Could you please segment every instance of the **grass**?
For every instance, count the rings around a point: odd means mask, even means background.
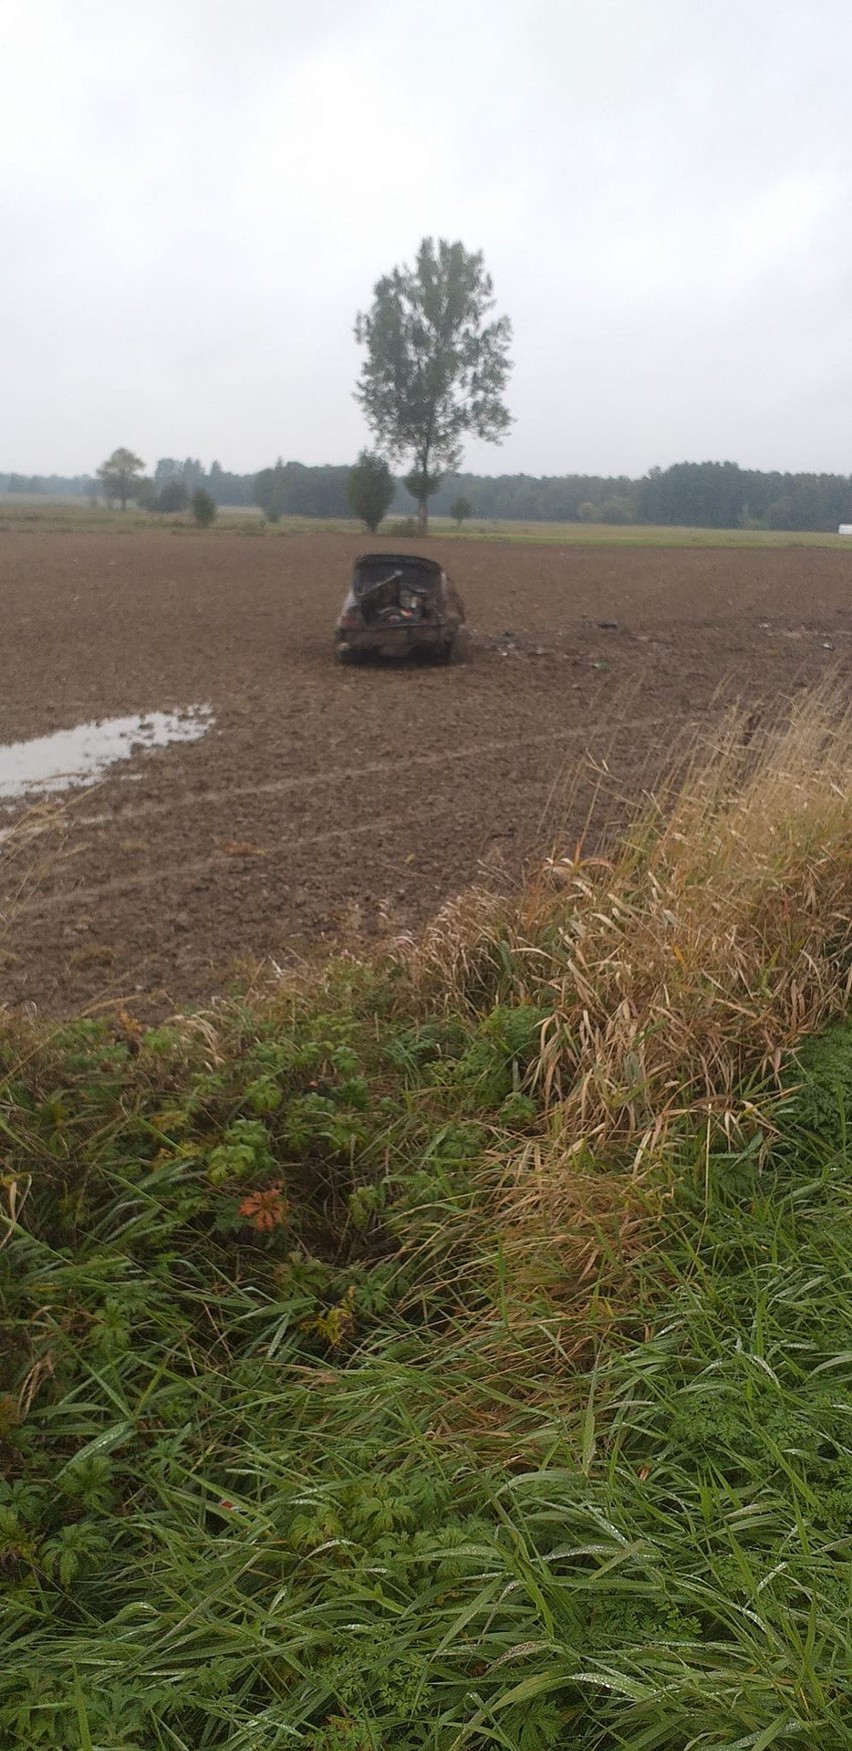
[[[460,527],[450,518],[433,516],[430,520],[430,538],[443,541],[474,540],[526,545],[648,547],[754,548],[825,547],[848,552],[850,539],[830,532],[797,532],[744,529],[705,529],[682,526],[624,525],[506,521],[472,519]],[[207,539],[223,533],[283,538],[297,534],[342,534],[374,540],[355,519],[288,516],[271,525],[265,522],[260,511],[250,507],[222,507],[211,530],[197,531],[190,514],[164,515],[142,511],[131,505],[125,512],[77,499],[51,499],[41,495],[0,495],[0,534],[8,528],[69,533],[79,530],[124,531],[147,529],[170,533],[201,534]],[[391,514],[379,533],[378,540],[395,539],[394,523],[411,520],[400,514]]]
[[[828,694],[816,693],[775,723],[732,713],[719,739],[675,753],[671,780],[636,814],[631,827],[593,859],[581,847],[552,857],[518,903],[476,892],[447,907],[412,947],[409,967],[426,1003],[480,1004],[484,992],[503,1002],[534,1003],[547,1009],[534,1078],[575,1152],[658,1143],[670,1122],[686,1112],[710,1113],[728,1132],[737,1095],[753,1074],[762,1079],[802,1035],[818,1031],[846,1006],[852,937],[848,885],[852,851],[852,714]]]
[[[778,548],[824,546],[845,551],[849,549],[849,538],[826,532],[756,530],[752,529],[709,529],[686,526],[656,525],[622,525],[472,520],[459,529],[449,519],[430,518],[430,531],[441,538],[489,540],[562,546],[608,546],[625,547]]]
[[[162,533],[202,534],[208,537],[218,532],[261,533],[266,528],[260,510],[227,507],[221,510],[211,530],[198,531],[190,512],[175,515],[147,513],[130,503],[124,513],[116,506],[108,506],[80,498],[50,498],[45,495],[0,495],[0,531],[67,533],[82,531],[100,531],[106,533],[121,531],[156,530]]]
[[[852,1031],[846,1019],[852,943],[852,725],[824,698],[763,737],[734,722],[721,748],[692,764],[683,792],[646,811],[606,863],[559,856],[520,902],[473,894],[383,963],[342,960],[308,985],[258,987],[214,1012],[146,1032],[130,1015],[48,1029],[8,1018],[0,1038],[0,1455],[0,1566],[4,1578],[0,1745],[95,1751],[456,1750],[687,1751],[687,1747],[848,1747],[852,1742],[852,1321]]]

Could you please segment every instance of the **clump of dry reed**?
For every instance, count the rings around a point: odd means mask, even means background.
[[[559,1222],[575,1220],[584,1166],[640,1170],[684,1117],[703,1118],[711,1134],[732,1136],[751,1107],[747,1090],[772,1081],[797,1042],[845,1011],[852,982],[852,711],[823,689],[760,731],[743,714],[730,716],[712,748],[695,746],[675,786],[646,801],[617,845],[596,856],[553,854],[536,880],[514,901],[477,892],[447,908],[407,956],[408,973],[421,1000],[478,1006],[495,1002],[535,1003],[545,1011],[539,1054],[529,1076],[550,1117],[547,1143],[526,1152],[522,1176],[529,1196]]]
[[[58,847],[57,830],[65,826],[67,805],[50,800],[27,807],[24,812],[10,818],[0,813],[0,883],[2,890],[0,897],[0,949],[21,908],[31,897],[42,881],[52,872],[62,852]],[[0,988],[0,1006],[4,999]]]

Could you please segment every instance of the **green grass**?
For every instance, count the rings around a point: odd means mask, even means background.
[[[840,1748],[852,1745],[852,1181],[852,1034],[842,1029],[807,1048],[803,1088],[780,1103],[770,1155],[762,1128],[717,1154],[694,1123],[675,1135],[663,1174],[670,1193],[640,1249],[620,1266],[627,1294],[604,1304],[590,1283],[563,1314],[548,1262],[515,1293],[499,1229],[497,1193],[507,1158],[550,1126],[529,1080],[542,1013],[489,995],[463,1013],[415,1014],[399,970],[340,964],[321,989],[233,1009],[214,1031],[205,1021],[152,1032],[83,1021],[51,1035],[6,1028],[0,1101],[3,1166],[0,1560],[4,1581],[0,1745],[107,1751],[279,1751],[400,1751],[501,1746],[513,1751],[684,1751],[691,1746]]]
[[[706,529],[682,526],[626,525],[620,526],[603,524],[470,521],[459,530],[449,519],[432,518],[430,524],[432,533],[442,538],[475,539],[563,546],[750,548],[771,548],[827,546],[846,551],[850,546],[850,539],[826,532],[797,532],[744,529]]]
[[[7,1016],[0,1029],[0,1612],[0,1751],[42,1746],[64,1751],[486,1751],[672,1751],[852,1747],[852,1028],[849,1011],[852,721],[842,699],[820,694],[756,744],[733,719],[715,752],[697,753],[682,793],[640,814],[609,859],[557,859],[514,900],[476,891],[443,910],[417,941],[372,964],[352,960],[151,1031],[127,1015],[51,1027]]]
[[[796,532],[743,529],[705,529],[680,526],[618,525],[471,520],[460,527],[448,517],[431,517],[429,538],[455,541],[480,540],[527,545],[649,547],[753,548],[826,547],[849,552],[851,539],[828,532]],[[366,544],[373,539],[355,519],[335,518],[283,517],[275,524],[266,524],[259,510],[250,507],[240,508],[222,507],[211,530],[198,532],[189,513],[164,515],[141,511],[131,505],[125,512],[77,499],[52,499],[38,495],[1,495],[0,500],[0,534],[5,529],[34,529],[68,533],[77,530],[153,530],[171,533],[202,534],[206,540],[224,533],[283,538],[296,534],[331,534],[360,535]],[[395,524],[408,521],[404,515],[390,514],[379,534],[380,541],[395,538]]]
[[[210,530],[198,531],[189,512],[181,514],[156,514],[139,509],[131,503],[123,513],[117,506],[108,506],[81,498],[62,497],[52,498],[45,495],[5,495],[0,495],[0,534],[8,530],[60,533],[84,531],[101,531],[107,533],[116,531],[157,530],[163,533],[203,534],[208,538],[219,532],[263,533],[265,526],[260,510],[227,507],[220,510],[215,523]]]

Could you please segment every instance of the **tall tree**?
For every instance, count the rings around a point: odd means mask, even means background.
[[[395,495],[396,485],[386,461],[376,454],[363,449],[348,476],[346,491],[349,505],[354,515],[363,521],[371,532],[375,532],[389,509]]]
[[[140,477],[145,465],[143,461],[127,448],[119,447],[112,454],[97,470],[106,499],[119,499],[123,512],[126,508],[128,498],[135,496],[141,484]]]
[[[398,267],[375,283],[372,308],[356,317],[355,336],[367,353],[355,394],[378,441],[391,458],[412,463],[405,484],[418,503],[421,531],[427,531],[428,499],[437,491],[444,472],[460,465],[463,437],[468,434],[499,443],[512,420],[501,398],[510,372],[511,324],[507,316],[486,320],[495,303],[491,276],[485,271],[482,252],[467,252],[461,243],[423,238],[413,267]]]

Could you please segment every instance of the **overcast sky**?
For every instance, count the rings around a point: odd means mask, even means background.
[[[509,402],[516,421],[502,447],[469,443],[465,464],[479,471],[639,473],[680,459],[733,459],[750,466],[852,472],[852,5],[842,0],[247,0],[0,0],[0,357],[0,470],[90,472],[116,444],[129,444],[147,461],[190,454],[244,472],[284,459],[349,462],[367,435],[351,393],[360,361],[351,326],[379,274],[412,257],[425,233],[481,248],[515,335]]]

